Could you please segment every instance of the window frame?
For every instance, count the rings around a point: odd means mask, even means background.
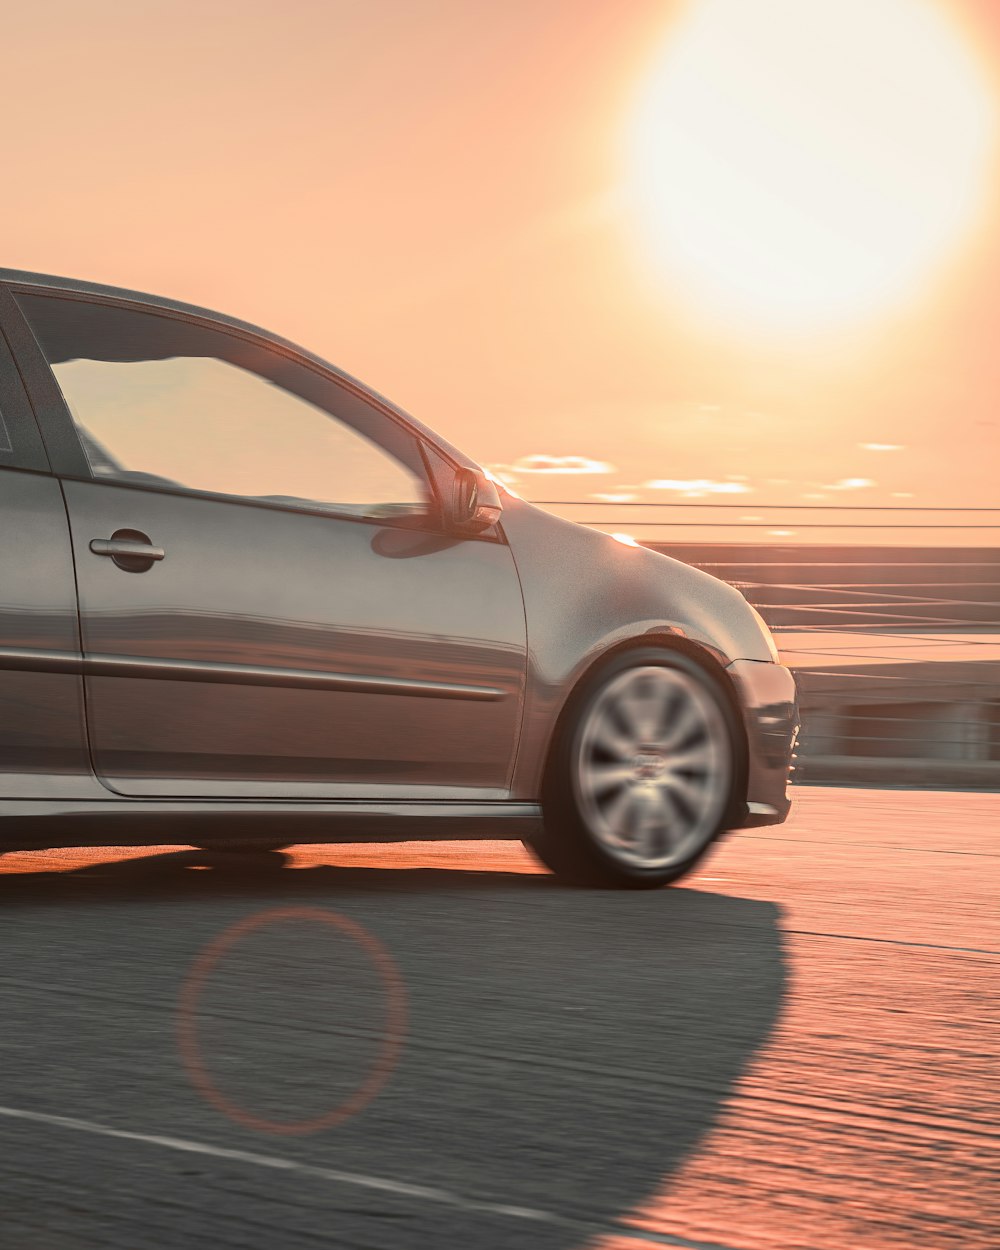
[[[0,451],[0,469],[25,470],[49,474],[52,470],[44,441],[31,404],[27,387],[18,366],[17,355],[10,340],[16,334],[22,314],[7,289],[0,285],[0,440],[10,445],[10,451]]]
[[[197,315],[184,309],[87,291],[22,283],[6,283],[3,312],[16,320],[6,333],[35,415],[52,470],[59,477],[91,482],[104,486],[201,499],[374,526],[438,533],[444,528],[444,513],[440,496],[440,478],[432,459],[444,454],[439,447],[428,448],[426,436],[370,392],[283,341],[226,320]],[[327,385],[344,394],[349,402],[360,403],[413,439],[428,500],[427,513],[397,517],[364,517],[318,502],[315,507],[279,500],[268,500],[177,485],[125,481],[94,475],[76,424],[55,375],[16,296],[20,294],[110,307],[181,322],[236,339],[285,359],[315,374]],[[327,409],[328,418],[342,423],[362,438],[368,437],[337,413]],[[397,462],[403,464],[377,437],[366,440]]]

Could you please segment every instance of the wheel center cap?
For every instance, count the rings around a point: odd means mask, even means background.
[[[650,752],[639,752],[634,757],[632,763],[633,775],[638,780],[652,780],[662,775],[665,770],[666,762],[663,756]]]

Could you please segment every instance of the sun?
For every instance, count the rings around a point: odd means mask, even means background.
[[[808,328],[869,317],[915,296],[957,249],[984,213],[991,187],[997,105],[994,86],[953,16],[935,0],[691,0],[643,80],[627,135],[627,187],[639,221],[643,263],[691,307],[759,326]]]

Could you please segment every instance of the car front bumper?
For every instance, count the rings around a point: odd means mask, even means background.
[[[736,660],[726,668],[739,696],[748,746],[748,766],[745,811],[736,813],[733,828],[777,824],[785,821],[790,808],[789,785],[794,766],[794,754],[799,728],[799,714],[795,682],[792,672],[781,664],[750,660]]]

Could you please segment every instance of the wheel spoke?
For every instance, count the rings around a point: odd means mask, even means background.
[[[596,796],[606,793],[610,789],[625,785],[632,779],[633,771],[631,763],[593,764],[588,771],[587,782],[592,793]]]
[[[685,823],[692,823],[704,806],[706,788],[687,778],[673,774],[668,780],[665,789],[685,813]]]
[[[703,747],[696,747],[680,753],[669,755],[667,763],[671,773],[686,773],[703,774],[709,771],[711,760],[710,752]]]
[[[645,860],[649,858],[652,853],[653,839],[653,832],[648,824],[643,822],[630,842],[630,848],[633,853]]]
[[[603,751],[614,759],[620,761],[627,759],[631,759],[635,751],[635,746],[633,740],[619,730],[609,716],[605,715],[595,729],[593,740],[593,745]]]
[[[661,738],[659,744],[662,749],[669,751],[686,743],[703,724],[698,708],[689,702],[685,702],[671,718],[665,733]]]
[[[610,800],[603,808],[603,816],[609,830],[616,841],[621,842],[625,824],[625,818],[632,805],[632,793],[630,789],[623,789]]]
[[[664,786],[661,791],[666,815],[666,827],[672,836],[675,831],[681,832],[688,822],[687,815],[678,801],[674,792],[669,786]]]
[[[674,819],[673,807],[669,805],[665,792],[658,786],[651,786],[644,796],[641,822],[634,844],[635,850],[647,859],[654,859],[670,852],[671,830]]]
[[[620,700],[619,707],[634,741],[639,742],[648,740],[655,726],[656,707],[649,695],[634,688]]]
[[[651,859],[660,858],[670,854],[672,841],[670,825],[662,819],[657,824],[648,826],[646,831],[645,846],[647,857]],[[665,809],[661,803],[661,811],[665,813]]]

